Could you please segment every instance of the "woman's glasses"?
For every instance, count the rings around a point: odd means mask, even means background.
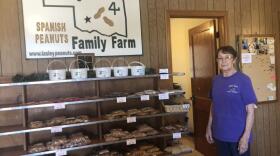
[[[232,59],[233,57],[229,55],[224,57],[219,57],[215,60],[217,60],[217,62],[228,61]]]

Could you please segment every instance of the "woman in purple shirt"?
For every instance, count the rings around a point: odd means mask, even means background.
[[[250,78],[246,75],[236,70],[234,66],[237,60],[237,52],[230,46],[225,46],[218,49],[217,61],[221,74],[216,76],[213,80],[213,83],[211,92],[212,104],[208,124],[206,131],[206,138],[209,144],[215,143],[217,146],[219,156],[250,156],[249,145],[251,139],[251,130],[253,126],[254,116],[254,108],[257,101],[252,85]]]

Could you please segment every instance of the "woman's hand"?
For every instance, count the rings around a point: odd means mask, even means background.
[[[214,138],[213,140],[212,133],[211,126],[207,126],[206,132],[206,136],[205,134],[207,142],[210,144],[214,143]]]
[[[238,148],[239,152],[240,155],[245,153],[248,149],[248,141],[247,137],[244,137],[244,136],[240,139]]]

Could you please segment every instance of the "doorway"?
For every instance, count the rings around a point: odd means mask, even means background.
[[[218,72],[216,71],[215,54],[216,48],[227,43],[227,39],[226,30],[227,26],[225,13],[221,12],[215,15],[211,13],[207,12],[207,16],[200,12],[179,12],[174,11],[174,12],[169,13],[170,39],[171,46],[170,49],[170,56],[172,64],[172,71],[176,72],[178,71],[182,71],[186,73],[186,77],[174,78],[173,82],[180,84],[185,91],[186,92],[185,97],[191,99],[193,106],[188,114],[189,118],[188,124],[190,131],[194,133],[194,137],[189,139],[193,140],[193,144],[195,144],[195,149],[201,153],[208,156],[216,155],[215,146],[208,144],[204,136],[210,110],[211,101],[209,98],[208,93],[210,88],[212,77]],[[218,37],[217,34],[221,34]],[[186,141],[190,143],[190,140]]]

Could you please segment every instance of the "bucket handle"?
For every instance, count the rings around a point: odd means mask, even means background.
[[[54,60],[50,62],[49,63],[47,66],[47,74],[49,71],[49,66],[55,62],[59,62],[63,64],[65,67],[66,72],[67,71],[67,67],[65,63],[63,61],[59,60]]]
[[[100,61],[105,61],[109,66],[111,69],[111,63],[108,59],[102,58],[97,61],[95,63],[93,67],[93,70],[95,70],[96,66],[96,64],[102,62]]]
[[[78,61],[79,61],[83,62],[86,68],[85,69],[89,70],[89,68],[86,62],[87,61],[85,61],[81,59],[76,59],[72,61],[69,66],[69,70],[72,69],[73,62],[74,63]]]
[[[114,59],[112,63],[112,67],[114,67],[114,64],[119,60],[123,60],[126,65],[128,65],[127,61],[123,58],[118,58]]]
[[[138,61],[133,61],[128,64],[129,66],[130,69],[131,67],[131,65],[134,64],[138,64],[142,66],[143,67],[144,67],[146,66],[142,63]]]

